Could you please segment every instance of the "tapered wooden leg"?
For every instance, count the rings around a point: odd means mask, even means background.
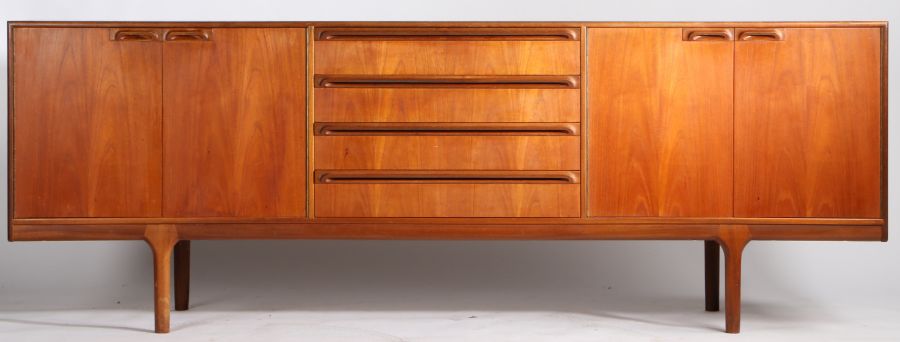
[[[145,240],[150,246],[153,252],[154,274],[155,331],[158,333],[169,333],[170,302],[171,270],[172,255],[173,249],[178,240],[177,231],[173,225],[151,225],[146,228],[145,233]]]
[[[704,241],[705,263],[705,311],[719,311],[719,252],[720,248],[718,242],[712,240]]]
[[[741,265],[742,253],[745,247],[751,239],[748,226],[729,226],[720,228],[720,243],[723,248],[725,259],[725,287],[726,333],[739,333],[740,329],[741,297]]]
[[[188,310],[189,306],[190,269],[190,240],[184,240],[177,243],[174,248],[175,299],[175,310],[182,311]]]

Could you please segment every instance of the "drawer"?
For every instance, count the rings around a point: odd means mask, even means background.
[[[315,127],[314,160],[316,169],[405,169],[414,170],[433,169],[506,170],[580,170],[580,140],[578,124],[448,124],[377,124],[317,123]]]
[[[315,33],[314,52],[314,73],[349,74],[449,75],[580,75],[580,30],[576,28],[317,28]]]
[[[576,88],[553,89],[549,88],[533,89],[399,88],[381,88],[316,88],[314,92],[314,113],[316,121],[323,122],[580,122],[580,90]]]
[[[494,172],[478,171],[467,172],[355,171],[318,171],[315,176],[315,212],[317,217],[574,217],[580,216],[580,184],[578,172],[522,172],[498,171]]]

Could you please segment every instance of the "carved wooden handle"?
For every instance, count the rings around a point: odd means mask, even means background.
[[[580,173],[576,171],[445,171],[422,170],[424,171],[368,170],[363,171],[357,170],[316,170],[314,174],[315,183],[322,184],[359,183],[542,183],[565,184],[576,184],[580,182]]]
[[[494,124],[488,123],[314,123],[314,135],[365,135],[369,136],[376,135],[512,135],[516,136],[525,135],[561,135],[576,136],[580,134],[580,125],[576,123],[498,123]]]
[[[123,29],[119,30],[113,30],[110,38],[115,41],[160,41],[160,35],[158,31],[154,30],[141,30]]]
[[[335,88],[344,87],[367,88],[496,88],[580,88],[580,76],[399,76],[365,75],[316,75],[313,80],[316,88]]]
[[[171,30],[166,33],[165,38],[166,41],[207,41],[211,40],[211,34],[210,30],[202,29],[192,29],[188,30]]]
[[[733,34],[731,29],[723,28],[705,28],[703,29],[683,29],[682,34],[683,41],[733,41]]]
[[[580,32],[578,28],[316,28],[315,40],[562,40],[575,41],[580,40]]]
[[[744,29],[739,31],[738,40],[743,41],[784,41],[784,31],[781,29]]]

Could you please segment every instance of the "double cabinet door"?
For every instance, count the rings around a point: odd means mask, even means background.
[[[144,29],[140,28],[16,28],[13,33],[14,169],[14,217],[305,217],[306,178],[305,155],[305,28]]]
[[[588,77],[588,215],[593,216],[773,217],[880,217],[881,161],[881,32],[876,28],[597,28],[589,30]]]

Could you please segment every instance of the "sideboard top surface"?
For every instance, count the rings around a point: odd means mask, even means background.
[[[318,26],[341,27],[383,27],[387,26],[398,27],[543,27],[551,26],[570,27],[586,26],[591,27],[708,27],[712,26],[735,27],[887,27],[888,21],[817,21],[729,22],[724,21],[718,22],[713,21],[709,22],[692,21],[676,22],[661,22],[653,21],[643,22],[565,21],[534,21],[530,22],[512,21],[441,21],[435,22],[413,21],[258,21],[232,21],[226,22],[216,21],[176,22],[102,21],[9,21],[8,26],[13,27],[166,27],[298,27]]]

